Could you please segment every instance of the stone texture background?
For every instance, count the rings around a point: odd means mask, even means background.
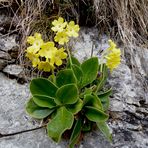
[[[113,95],[111,98],[110,113],[109,126],[113,134],[113,143],[107,142],[103,136],[99,131],[94,131],[88,134],[86,134],[84,139],[78,147],[83,148],[148,148],[148,88],[147,90],[148,82],[148,65],[147,67],[148,59],[148,49],[141,49],[138,47],[134,47],[134,57],[138,71],[136,68],[135,70],[131,69],[130,60],[130,51],[123,51],[123,47],[121,45],[122,53],[122,62],[118,68],[112,74],[109,79],[109,83],[113,88]],[[15,132],[24,131],[35,128],[40,126],[39,122],[33,119],[26,114],[24,108],[25,104],[29,97],[29,84],[27,83],[22,84],[18,83],[20,79],[25,79],[23,72],[24,70],[22,66],[17,64],[16,59],[18,51],[18,44],[16,41],[17,35],[13,34],[8,36],[4,36],[0,31],[0,101],[0,134],[8,134]],[[61,143],[57,144],[47,137],[46,131],[43,127],[42,129],[31,130],[30,132],[22,133],[6,137],[3,137],[0,135],[0,148],[63,148],[67,147],[67,141],[62,141]],[[81,28],[80,37],[76,40],[72,40],[71,43],[72,50],[76,57],[78,57],[81,61],[91,56],[91,52],[93,47],[93,55],[99,56],[98,51],[102,50],[108,47],[107,42],[107,37],[103,35],[102,39],[98,40],[98,33],[97,29],[93,28]],[[0,24],[4,22],[4,17],[0,15]],[[1,28],[2,31],[5,28]],[[141,56],[142,53],[145,56]]]

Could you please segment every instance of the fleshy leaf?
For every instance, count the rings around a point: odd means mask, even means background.
[[[75,76],[72,70],[70,69],[67,69],[59,71],[56,77],[56,83],[58,87],[60,87],[67,84],[76,83],[77,81]]]
[[[52,109],[40,107],[34,103],[33,99],[32,98],[27,102],[26,106],[26,110],[28,114],[34,118],[41,119],[45,118],[46,117],[51,114],[54,110],[55,109]]]
[[[107,140],[111,142],[112,140],[112,135],[110,130],[108,126],[105,122],[97,122],[97,125],[98,127],[107,139]]]
[[[77,84],[80,85],[82,80],[83,74],[82,69],[78,66],[74,64],[71,66],[75,76],[77,80]]]
[[[79,68],[81,64],[80,63],[77,58],[76,58],[72,56],[71,58],[72,62],[72,64],[74,64],[78,66]],[[72,67],[70,65],[70,60],[68,58],[67,67],[68,68]]]
[[[68,110],[69,111],[73,113],[73,114],[77,114],[82,108],[83,106],[83,102],[80,98],[76,103],[71,105],[67,105],[66,107]]]
[[[81,64],[80,63],[77,58],[76,58],[72,56],[71,58],[72,60],[72,64],[74,64],[80,67]]]
[[[65,85],[61,87],[57,90],[55,101],[56,103],[60,105],[63,104],[73,104],[77,102],[78,98],[78,89],[75,84],[68,84],[66,85]]]
[[[79,118],[76,122],[71,135],[70,140],[70,145],[69,143],[70,148],[74,148],[74,146],[77,142],[80,136],[81,132],[82,120],[80,119]]]
[[[88,94],[84,96],[84,104],[82,105],[87,106],[92,106],[98,109],[103,110],[103,108],[101,102],[97,96],[96,95],[92,95]]]
[[[110,103],[109,98],[110,94],[111,96],[112,90],[113,89],[110,89],[105,92],[98,95],[98,97],[100,100],[103,106],[104,110],[107,110],[109,107],[109,101]]]
[[[33,96],[36,95],[43,95],[51,97],[55,97],[56,92],[58,88],[53,83],[47,79],[43,78],[35,78],[37,79],[33,79],[30,84],[30,90]]]
[[[56,106],[56,103],[55,103],[53,98],[47,96],[39,95],[35,95],[33,96],[33,100],[38,106],[43,107],[45,107],[52,108]]]
[[[103,71],[101,72],[101,76],[98,78],[97,82],[98,80],[97,88],[97,92],[98,92],[102,89],[106,82],[108,77],[108,70],[106,65],[104,64],[103,63],[102,70],[101,69],[101,65],[99,65],[99,71]]]
[[[87,118],[91,121],[95,122],[99,122],[106,121],[108,119],[108,115],[101,110],[97,109],[94,107],[89,106],[85,106],[85,114]]]
[[[55,74],[54,76],[53,74],[49,76],[48,79],[50,81],[53,83],[55,83]]]
[[[57,112],[57,113],[53,119],[48,123],[47,128],[48,133],[49,137],[51,137],[54,141],[59,142],[63,133],[67,130],[71,128],[73,124],[74,118],[74,117],[71,112],[70,112],[64,107],[62,107],[58,109]]]
[[[85,87],[84,92],[83,91],[80,95],[80,98],[84,98],[86,94],[87,95],[91,95],[93,91],[91,88],[89,88]]]
[[[98,70],[98,58],[97,57],[93,57],[83,62],[81,66],[83,73],[82,85],[83,87],[89,84],[95,80],[97,76]]]

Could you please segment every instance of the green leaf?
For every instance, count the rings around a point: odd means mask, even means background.
[[[103,110],[103,108],[101,102],[97,96],[96,95],[92,95],[88,94],[84,96],[84,100],[83,103],[84,101],[83,106],[92,106],[98,109]]]
[[[72,56],[71,58],[72,62],[72,64],[74,64],[78,66],[79,68],[81,65],[77,58],[76,58]],[[68,68],[70,68],[70,60],[68,58],[67,67]]]
[[[96,79],[98,71],[98,58],[97,57],[93,57],[83,62],[81,66],[83,72],[82,87],[83,87],[91,83]]]
[[[55,83],[55,77],[56,79],[55,74],[54,76],[53,74],[49,76],[48,79],[50,81],[54,83]]]
[[[59,71],[56,77],[56,83],[58,87],[60,87],[67,84],[76,83],[77,81],[75,76],[72,70],[70,69],[67,69]]]
[[[61,87],[57,90],[56,96],[58,97],[55,98],[55,102],[60,105],[63,104],[73,104],[77,102],[78,98],[78,89],[75,84],[68,84],[66,85],[65,85]]]
[[[82,120],[80,119],[79,118],[76,122],[73,130],[70,138],[70,145],[69,143],[70,148],[74,148],[74,147],[78,140],[80,136],[81,132]]]
[[[49,122],[47,126],[48,136],[52,138],[54,141],[59,142],[63,133],[67,130],[71,128],[73,124],[74,118],[74,117],[71,112],[67,111],[68,110],[64,107],[62,107],[58,109],[57,112],[57,113],[53,119]]]
[[[97,122],[97,125],[98,127],[107,139],[107,140],[111,142],[112,140],[112,135],[110,130],[108,126],[105,122]]]
[[[40,107],[34,103],[33,99],[32,98],[27,102],[26,106],[26,110],[28,114],[34,118],[41,119],[45,118],[46,117],[51,114],[54,110],[55,109],[52,109]]]
[[[81,112],[81,110],[83,106],[83,102],[80,98],[76,103],[71,105],[67,105],[66,107],[68,110],[69,111],[73,113],[73,114],[77,114],[80,110]]]
[[[36,95],[43,95],[51,97],[55,97],[56,92],[58,88],[53,83],[47,79],[43,78],[35,78],[37,79],[33,79],[30,84],[30,90],[33,96]]]
[[[84,96],[90,94],[91,95],[93,91],[91,88],[89,88],[85,87],[84,92],[83,91],[80,95],[80,98],[84,98]]]
[[[99,71],[101,71],[101,76],[96,80],[98,81],[97,88],[97,92],[98,92],[102,89],[106,82],[108,77],[108,70],[106,65],[104,64],[103,63],[102,70],[101,69],[101,64],[99,67]]]
[[[99,98],[109,97],[112,93],[112,88],[108,89],[107,91],[103,92],[99,92],[98,95]]]
[[[111,96],[112,91],[111,87],[110,89],[103,93],[99,94],[98,93],[98,98],[99,98],[103,106],[104,110],[107,110],[109,107],[109,101],[110,103],[109,98],[110,94]]]
[[[89,106],[85,106],[85,114],[87,118],[91,121],[95,122],[106,121],[108,119],[108,115],[101,110],[97,109],[94,107]]]
[[[72,69],[77,80],[77,84],[80,85],[82,80],[83,74],[82,69],[76,65],[74,63],[72,66]]]
[[[53,98],[47,96],[39,95],[34,95],[33,98],[33,100],[38,106],[43,107],[47,107],[51,109],[52,108],[56,106],[56,103],[55,103]]]
[[[90,94],[91,95],[93,91],[92,88],[88,88],[86,86],[83,94],[84,94],[85,97],[85,95]]]

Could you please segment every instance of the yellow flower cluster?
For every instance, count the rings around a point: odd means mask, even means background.
[[[53,27],[51,28],[56,34],[56,36],[54,38],[55,42],[57,42],[61,45],[63,45],[69,41],[69,37],[78,37],[78,33],[80,29],[79,26],[80,25],[75,25],[74,21],[70,21],[68,24],[68,22],[64,22],[64,19],[61,17],[60,16],[58,20],[54,20],[52,23]]]
[[[120,63],[121,58],[120,60],[121,52],[119,48],[116,48],[116,44],[111,40],[109,40],[109,44],[110,46],[107,50],[107,55],[105,56],[106,60],[106,64],[108,68],[112,71],[113,71],[113,69],[117,68],[117,67]]]
[[[56,66],[59,66],[63,64],[62,60],[67,58],[67,54],[62,46],[59,50],[55,45],[54,42],[44,42],[40,33],[35,33],[34,36],[29,36],[27,39],[27,41],[31,46],[28,47],[26,51],[26,57],[28,57],[32,62],[33,67],[37,67],[39,70],[48,71],[48,72],[54,69],[56,64]],[[55,33],[54,41],[60,43],[58,44],[63,45],[69,41],[69,37],[78,37],[78,33],[79,29],[80,29],[78,25],[75,25],[74,21],[70,21],[69,23],[65,21],[65,23],[63,17],[59,17],[58,20],[54,20],[52,23],[53,27],[51,28]]]
[[[28,47],[26,51],[26,57],[28,57],[32,62],[33,67],[38,67],[39,70],[42,70],[48,72],[55,68],[55,65],[59,66],[62,65],[62,60],[65,59],[66,59],[67,55],[64,48],[59,48],[61,49],[56,48],[54,42],[44,42],[40,33],[35,33],[34,36],[29,36],[27,39],[27,41],[31,46]]]

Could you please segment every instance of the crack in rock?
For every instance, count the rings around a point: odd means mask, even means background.
[[[0,138],[8,137],[11,136],[15,136],[16,135],[25,133],[33,131],[38,130],[46,126],[47,125],[42,125],[44,126],[37,127],[32,129],[24,130],[12,133],[6,134],[1,134],[0,132]]]

